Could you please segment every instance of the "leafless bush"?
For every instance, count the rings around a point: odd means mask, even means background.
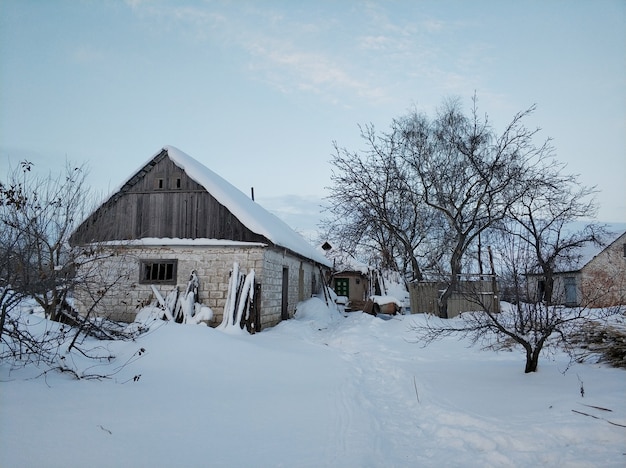
[[[110,360],[113,356],[86,342],[88,337],[107,340],[132,337],[121,325],[98,317],[92,312],[120,277],[111,278],[98,269],[98,259],[113,254],[96,246],[88,246],[90,256],[80,249],[72,249],[68,243],[69,236],[86,211],[89,201],[88,191],[85,186],[86,169],[68,164],[59,176],[37,177],[32,172],[32,164],[25,161],[9,174],[6,181],[0,183],[0,360],[13,368],[30,364],[43,365],[60,370],[70,369],[63,362],[72,351],[97,360]],[[79,315],[74,308],[72,294],[78,290],[92,298],[84,314]],[[43,311],[43,315],[25,312],[21,305],[34,300],[35,307]]]
[[[589,321],[576,332],[572,337],[570,344],[571,351],[573,355],[578,362],[592,361],[606,363],[614,367],[626,368],[626,309],[613,315],[611,321]]]

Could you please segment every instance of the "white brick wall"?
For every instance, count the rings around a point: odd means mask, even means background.
[[[297,257],[291,255],[285,251],[280,252],[268,250],[265,256],[261,306],[262,314],[262,327],[275,325],[281,321],[282,299],[282,274],[284,266],[288,268],[288,277],[289,289],[287,309],[290,319],[294,315],[297,303],[308,298],[319,291],[312,291],[313,275],[315,279],[315,284],[318,289],[321,285],[321,281],[318,267]],[[300,282],[300,272],[302,268],[302,281]]]
[[[288,309],[289,317],[293,316],[297,302],[307,298],[317,291],[312,291],[313,275],[317,288],[321,283],[317,267],[286,252],[259,246],[242,247],[228,246],[187,246],[135,247],[125,246],[118,249],[118,254],[100,261],[98,271],[106,276],[105,282],[112,283],[116,277],[120,279],[119,285],[107,293],[98,305],[96,312],[116,320],[133,322],[138,309],[154,300],[150,284],[139,284],[140,264],[141,259],[178,259],[177,286],[181,292],[185,290],[191,271],[196,270],[200,281],[199,292],[199,301],[214,311],[213,327],[221,322],[227,294],[230,273],[234,262],[238,262],[242,271],[255,270],[257,282],[261,283],[261,328],[272,326],[281,321],[282,287],[282,276],[283,266],[289,269],[289,286]],[[93,301],[87,299],[86,291],[76,291],[77,302],[83,313]],[[174,285],[161,285],[157,287],[163,296],[174,289]]]

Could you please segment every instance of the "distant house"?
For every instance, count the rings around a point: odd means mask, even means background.
[[[375,294],[381,294],[380,289],[375,281],[376,275],[375,269],[357,260],[351,255],[335,249],[326,241],[321,247],[326,253],[326,257],[332,261],[333,269],[330,284],[337,296],[337,302],[345,306],[345,310],[362,310],[369,297]]]
[[[330,283],[337,296],[337,302],[345,306],[345,311],[357,311],[361,310],[371,313],[394,313],[401,311],[403,307],[408,308],[408,298],[404,282],[400,280],[398,274],[390,271],[383,272],[358,260],[351,255],[338,251],[332,251],[332,247],[326,242],[322,247],[326,252],[327,257],[333,259],[333,271]]]
[[[77,228],[70,240],[73,246],[99,245],[116,250],[116,256],[107,260],[101,268],[122,273],[123,279],[99,304],[100,313],[105,313],[115,320],[132,321],[140,307],[153,299],[153,285],[164,291],[179,287],[184,291],[191,272],[195,271],[199,280],[198,300],[215,312],[211,325],[220,324],[225,306],[230,274],[236,261],[242,271],[255,271],[258,310],[257,327],[268,327],[293,316],[297,302],[321,291],[330,263],[323,255],[283,222],[199,162],[172,146],[166,146],[152,157]],[[84,304],[85,298],[78,298],[78,302]]]
[[[334,273],[332,282],[333,288],[337,296],[347,298],[347,310],[362,310],[368,298],[375,293],[372,289],[372,283],[371,279],[372,271],[364,266],[360,268],[352,266],[353,267],[342,268]]]
[[[620,235],[614,235],[611,242],[602,247],[588,246],[582,250],[579,261],[568,268],[562,268],[555,273],[552,303],[570,306],[606,307],[626,304],[626,231]],[[540,300],[543,294],[543,279],[541,275],[530,275],[528,279],[530,296]]]

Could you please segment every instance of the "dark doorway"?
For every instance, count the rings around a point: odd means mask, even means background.
[[[281,320],[285,320],[289,319],[288,307],[289,275],[289,271],[287,267],[283,267],[282,276],[282,290],[281,313]]]

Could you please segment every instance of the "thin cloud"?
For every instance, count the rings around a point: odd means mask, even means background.
[[[87,64],[102,63],[107,60],[105,52],[92,46],[88,44],[83,44],[75,47],[71,52],[71,57],[75,62],[83,64]]]
[[[278,77],[284,77],[281,85],[283,89],[296,89],[305,90],[323,95],[333,95],[337,92],[350,92],[357,96],[372,99],[384,99],[384,90],[371,85],[365,81],[354,78],[346,69],[338,65],[331,56],[317,52],[312,52],[295,49],[286,49],[273,41],[266,45],[262,45],[258,43],[250,44],[248,49],[254,61],[253,69],[257,71],[266,71],[274,83]]]
[[[365,99],[372,103],[403,101],[426,81],[435,77],[439,89],[448,93],[467,88],[467,82],[471,81],[470,89],[481,85],[481,49],[470,49],[471,44],[462,45],[467,51],[458,50],[453,54],[449,48],[459,46],[446,43],[446,31],[462,28],[462,24],[450,23],[431,17],[425,17],[420,21],[409,22],[402,18],[391,18],[383,3],[367,3],[363,8],[351,9],[330,18],[325,15],[306,17],[295,6],[280,8],[260,8],[254,3],[238,3],[221,2],[183,6],[148,3],[140,0],[129,0],[128,3],[136,14],[144,18],[156,18],[166,25],[169,34],[179,34],[193,39],[199,48],[209,42],[218,43],[236,59],[242,60],[241,70],[248,73],[251,79],[262,82],[286,94],[301,92],[313,94],[329,102],[344,107],[352,107],[356,101]],[[334,44],[328,41],[330,29],[343,31],[343,41]],[[362,21],[350,21],[350,15],[357,15],[366,22],[363,30],[352,26]],[[447,54],[464,57],[462,61],[441,62]]]
[[[248,57],[248,66],[244,68],[252,73],[254,79],[263,81],[285,93],[300,91],[316,94],[330,101],[349,105],[350,99],[363,98],[374,100],[386,99],[384,88],[371,83],[353,62],[320,45],[329,25],[313,20],[302,22],[291,20],[286,12],[260,10],[252,5],[243,4],[237,9],[230,10],[227,2],[204,6],[188,6],[180,7],[145,3],[140,0],[128,0],[128,4],[139,17],[171,22],[168,28],[169,34],[179,29],[184,34],[195,38],[199,44],[210,40],[220,42],[223,47],[234,48],[233,53],[244,52]]]
[[[394,49],[398,46],[398,41],[394,38],[389,36],[383,35],[377,34],[379,35],[367,35],[360,37],[359,42],[359,46],[361,49],[375,51],[383,51],[387,50]]]

